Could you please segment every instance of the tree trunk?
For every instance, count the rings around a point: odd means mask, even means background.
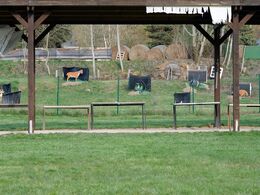
[[[45,48],[47,52],[47,55],[45,61],[45,65],[47,69],[48,75],[52,74],[50,72],[50,68],[48,64],[49,56],[49,52],[48,48],[49,42],[49,32],[46,37],[46,47]]]
[[[233,40],[232,38],[230,41],[229,53],[228,56],[228,60],[226,66],[227,68],[230,64],[232,54]]]
[[[194,25],[192,27],[192,49],[193,59],[196,65],[198,62],[198,50],[197,45],[196,41],[197,43],[196,29]]]
[[[117,44],[119,57],[121,70],[123,72],[124,69],[123,64],[121,53],[120,40],[120,39],[119,24],[118,26],[117,24]]]
[[[199,54],[198,55],[198,60],[197,65],[201,64],[200,63],[201,58],[204,51],[205,41],[206,43],[206,37],[202,35],[203,37],[201,41]],[[205,25],[205,31],[207,31],[208,27],[208,25]]]
[[[92,57],[93,72],[93,79],[96,79],[96,68],[95,59],[94,46],[94,42],[93,29],[93,25],[90,25],[91,37],[91,43]]]

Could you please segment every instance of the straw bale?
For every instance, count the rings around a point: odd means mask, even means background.
[[[165,51],[165,55],[166,59],[170,60],[179,59],[186,59],[188,58],[188,54],[185,47],[180,44],[174,43],[176,44],[172,44],[167,47]]]
[[[162,52],[159,48],[153,48],[147,52],[147,60],[152,61],[160,61],[164,60],[164,56]]]
[[[130,48],[126,47],[128,46],[122,45],[120,47],[122,53],[124,50],[125,54],[123,60],[129,60],[129,56]],[[115,46],[111,48],[112,52],[112,59],[115,60],[118,52],[118,48],[119,47]]]
[[[146,60],[147,58],[147,53],[149,50],[149,48],[147,46],[140,44],[133,46],[130,51],[129,55],[129,59],[132,60]]]
[[[167,49],[167,46],[163,45],[159,45],[152,48],[156,48],[160,49],[163,54],[164,54],[166,49]]]

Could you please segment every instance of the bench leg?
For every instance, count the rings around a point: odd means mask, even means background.
[[[45,129],[45,109],[43,107],[43,127],[42,127],[44,131]]]
[[[91,112],[90,110],[91,118],[91,129],[95,128],[94,127],[94,113],[93,109],[94,111],[93,107],[95,106],[91,105]]]
[[[142,128],[145,129],[146,127],[146,122],[145,109],[144,105],[142,105]]]
[[[88,117],[87,115],[88,119],[88,130],[90,130],[91,126],[90,128],[91,122],[91,113],[90,108],[87,109],[87,113]]]
[[[176,120],[176,107],[177,106],[173,105],[173,128],[176,129],[177,129]]]

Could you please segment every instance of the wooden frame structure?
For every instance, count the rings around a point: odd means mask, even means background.
[[[233,33],[233,86],[234,93],[233,100],[233,115],[234,125],[233,130],[238,132],[240,127],[239,122],[240,118],[239,101],[239,75],[240,71],[239,52],[239,29],[246,24],[260,24],[260,2],[253,0],[167,0],[79,0],[75,1],[69,0],[0,0],[0,24],[15,26],[17,31],[19,28],[15,25],[21,25],[27,30],[27,34],[22,36],[25,41],[28,42],[28,109],[28,124],[32,124],[32,128],[35,129],[35,47],[56,24],[192,24],[214,45],[215,53],[215,69],[216,73],[214,88],[214,102],[220,102],[220,80],[219,76],[220,68],[220,46],[226,39],[229,35]],[[166,14],[162,13],[146,14],[146,6],[232,6],[232,22],[228,24],[230,28],[224,36],[220,37],[220,30],[224,25],[215,25],[214,29],[214,37],[211,37],[199,24],[212,24],[212,20],[210,14],[204,14],[203,17],[198,14]],[[215,113],[215,126],[219,128],[221,123],[220,112],[220,105],[218,105]],[[48,24],[47,28],[37,37],[35,37],[35,30],[42,24]]]
[[[44,131],[46,126],[45,123],[46,125],[45,116],[45,110],[48,109],[79,109],[86,110],[86,114],[88,119],[87,128],[89,130],[90,130],[91,122],[91,110],[90,112],[91,106],[89,105],[76,105],[64,106],[60,105],[58,106],[56,105],[52,106],[48,105],[44,105],[43,108],[43,124],[42,128]]]
[[[142,114],[142,128],[145,129],[146,127],[146,121],[145,106],[145,102],[92,102],[91,105],[91,129],[94,129],[94,107],[114,107],[131,106],[141,106]]]
[[[196,103],[174,103],[173,106],[173,128],[176,129],[177,129],[177,115],[176,108],[179,106],[196,106],[194,105],[199,106],[197,105],[204,106],[212,106],[212,105],[214,106],[214,110],[215,116],[217,115],[216,112],[218,112],[218,108],[220,104],[220,102],[198,102]]]

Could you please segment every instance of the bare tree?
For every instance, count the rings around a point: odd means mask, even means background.
[[[123,64],[121,53],[120,38],[119,24],[118,26],[117,24],[117,42],[118,52],[120,63],[121,71],[123,72],[124,69]]]
[[[47,55],[45,61],[45,65],[47,69],[48,75],[50,75],[50,68],[48,64],[49,56],[49,48],[48,50],[49,44],[49,35],[50,37],[49,32],[46,37],[46,44],[45,48],[47,52]]]
[[[96,68],[95,59],[94,46],[94,42],[93,29],[93,25],[90,25],[91,37],[91,43],[92,57],[93,72],[93,79],[96,79]]]

